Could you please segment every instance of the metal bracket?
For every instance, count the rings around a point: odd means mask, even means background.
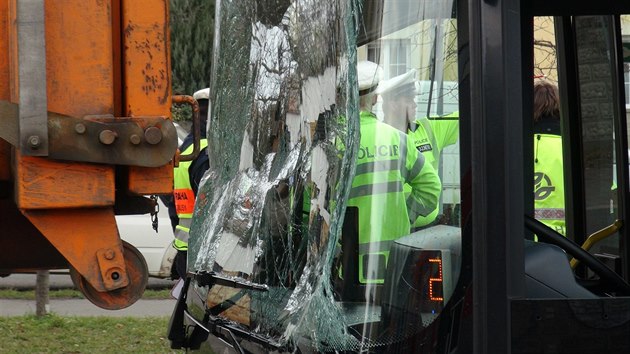
[[[46,140],[39,141],[48,141],[48,157],[60,160],[90,162],[114,165],[124,165],[146,167],[157,167],[166,165],[173,159],[177,150],[177,131],[171,120],[166,117],[138,117],[88,116],[81,118],[71,117],[51,112],[47,112],[47,131]],[[12,144],[17,146],[17,140],[15,126],[18,119],[17,114],[18,109],[17,105],[6,101],[0,101],[0,112],[4,120],[0,120],[0,137]]]
[[[101,275],[103,282],[104,290],[109,291],[127,286],[129,283],[129,277],[127,276],[124,259],[122,253],[110,248],[106,249],[101,249],[97,250],[96,255]],[[102,290],[95,287],[98,291],[102,291]]]
[[[46,71],[45,22],[44,0],[19,0],[17,4],[18,67],[19,77],[19,146],[21,154],[29,156],[48,156],[48,150]]]
[[[165,165],[173,159],[177,148],[177,138],[176,129],[171,120],[165,117],[134,117],[88,116],[81,119],[50,113],[48,121],[49,127],[49,156],[56,159],[99,163],[148,167],[157,167]]]
[[[146,167],[159,167],[167,164],[174,158],[178,145],[176,128],[170,119],[166,117],[114,117],[110,115],[98,116],[87,116],[83,118],[76,118],[47,111],[47,134],[44,141],[48,141],[47,149],[49,158],[71,161],[78,161],[119,165],[128,165]],[[18,106],[6,101],[0,101],[0,133],[0,137],[12,144],[17,146],[16,128]]]

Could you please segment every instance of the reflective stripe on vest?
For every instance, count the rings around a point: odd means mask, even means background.
[[[537,220],[556,219],[564,219],[565,217],[565,210],[560,208],[541,208],[535,210],[535,217]]]
[[[181,251],[187,251],[188,249],[188,243],[175,238],[173,241],[172,245],[176,250]]]

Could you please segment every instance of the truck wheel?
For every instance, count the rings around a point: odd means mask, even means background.
[[[70,274],[74,284],[90,302],[101,308],[111,310],[116,310],[125,308],[136,302],[143,294],[148,281],[148,268],[145,260],[141,253],[132,245],[122,240],[124,258],[127,274],[129,278],[129,284],[125,287],[106,292],[101,292],[96,290],[77,270],[72,267],[70,269]]]

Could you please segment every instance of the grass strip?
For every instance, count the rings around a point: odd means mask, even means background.
[[[181,353],[181,351],[170,349],[170,344],[165,335],[168,322],[168,317],[69,317],[52,314],[41,317],[32,316],[6,317],[0,321],[0,331],[3,335],[0,353],[66,353],[70,354],[91,353]]]

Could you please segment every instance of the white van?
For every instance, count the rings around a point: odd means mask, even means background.
[[[137,215],[117,215],[116,220],[121,239],[129,243],[138,249],[145,259],[148,267],[149,276],[159,278],[170,278],[171,267],[176,251],[171,245],[174,238],[167,207],[158,199],[159,210],[158,215],[158,232],[152,229],[151,214]]]

